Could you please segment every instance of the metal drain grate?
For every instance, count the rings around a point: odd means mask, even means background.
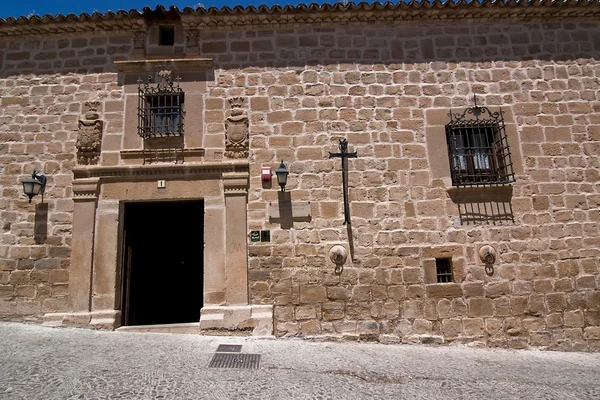
[[[215,352],[220,353],[240,353],[241,351],[242,345],[240,345],[220,344]]]
[[[213,357],[208,367],[211,368],[232,368],[255,369],[259,369],[260,365],[260,354],[248,354],[226,353],[216,353]]]

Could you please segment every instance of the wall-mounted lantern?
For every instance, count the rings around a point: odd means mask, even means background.
[[[285,192],[285,187],[286,185],[289,172],[286,167],[283,160],[282,160],[280,165],[278,169],[275,171],[277,178],[278,184],[280,185],[282,193],[284,190]]]
[[[27,179],[22,181],[24,194],[29,197],[29,202],[30,204],[33,197],[41,193],[42,195],[42,203],[43,201],[43,196],[44,190],[46,183],[46,177],[42,174],[37,174],[34,169],[31,179]]]

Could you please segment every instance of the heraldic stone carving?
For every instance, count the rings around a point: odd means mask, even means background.
[[[225,156],[229,158],[247,158],[249,155],[249,121],[247,116],[241,108],[245,98],[239,97],[233,97],[228,100],[231,106],[231,116],[226,119],[225,126],[226,124]]]
[[[101,142],[103,126],[103,121],[99,119],[99,115],[97,111],[100,102],[86,102],[84,105],[87,110],[83,118],[78,121],[79,132],[76,144],[77,152],[77,157],[78,163],[84,165],[97,164],[101,150]]]

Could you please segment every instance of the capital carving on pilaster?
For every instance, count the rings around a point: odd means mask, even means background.
[[[73,195],[73,200],[77,202],[78,201],[89,201],[98,199],[99,187],[100,178],[79,178],[72,181]]]
[[[246,194],[248,193],[249,185],[249,173],[245,172],[229,172],[222,174],[223,183],[224,191],[225,195]]]

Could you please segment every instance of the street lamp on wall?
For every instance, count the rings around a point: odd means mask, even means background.
[[[286,167],[283,160],[282,160],[280,165],[278,169],[275,171],[277,178],[278,184],[280,185],[282,193],[284,190],[285,192],[285,187],[286,185],[289,172]]]
[[[29,203],[31,203],[32,198],[37,195],[41,192],[42,196],[42,203],[43,201],[43,196],[44,190],[46,183],[46,177],[42,174],[38,174],[34,169],[31,179],[27,179],[22,181],[24,194],[29,197]]]

